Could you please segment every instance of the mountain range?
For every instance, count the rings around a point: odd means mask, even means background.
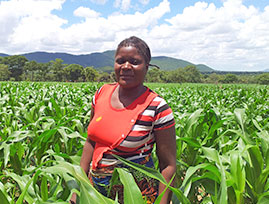
[[[29,61],[35,61],[39,63],[44,63],[49,62],[58,58],[62,59],[64,64],[78,64],[84,67],[91,66],[98,70],[106,71],[109,72],[113,71],[114,63],[115,50],[111,50],[103,52],[97,52],[89,54],[74,55],[66,53],[61,53],[39,52],[34,52],[22,54],[19,55],[25,56]],[[200,72],[212,72],[216,70],[206,65],[200,64],[196,65],[190,62],[183,60],[170,57],[162,56],[152,57],[152,58],[150,63],[158,66],[162,70],[173,70],[181,67],[181,68],[185,67],[189,65],[195,65]],[[10,55],[0,53],[0,56],[5,57]]]

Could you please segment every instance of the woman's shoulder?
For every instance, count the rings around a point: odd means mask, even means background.
[[[112,82],[114,83],[107,83],[102,86],[110,86],[114,87],[119,83],[116,82]]]
[[[110,83],[104,84],[98,89],[101,89],[106,88],[113,87],[117,86],[117,84],[115,81],[114,83]]]
[[[160,105],[159,104],[163,103],[164,105],[164,103],[167,104],[166,100],[161,96],[157,93],[151,89],[149,89],[149,92],[153,93],[154,95],[155,93],[155,97],[152,102],[152,103]]]
[[[117,84],[118,83],[107,83],[109,84],[105,84],[100,87],[96,92],[96,94],[98,94],[103,91],[106,91],[110,89],[114,89]]]

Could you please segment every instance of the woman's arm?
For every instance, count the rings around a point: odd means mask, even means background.
[[[172,127],[162,130],[155,131],[156,147],[157,154],[159,162],[159,165],[160,171],[163,176],[168,183],[172,178],[176,171],[176,145],[175,128],[173,125]],[[168,189],[165,193],[162,199],[161,204],[166,204],[170,203],[172,192]],[[159,194],[164,190],[166,186],[160,182],[159,187]],[[170,184],[173,185],[174,181]]]
[[[95,144],[96,143],[92,142],[88,137],[85,143],[83,148],[83,152],[81,158],[80,165],[85,172],[87,176],[88,176],[90,164],[92,160],[92,156],[93,154]]]

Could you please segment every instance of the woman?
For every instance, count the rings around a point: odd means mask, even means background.
[[[176,171],[176,146],[174,122],[172,111],[163,99],[155,93],[143,85],[144,80],[148,69],[151,58],[150,49],[144,41],[138,38],[133,36],[122,41],[118,46],[115,56],[115,63],[114,65],[117,83],[113,84],[106,84],[98,90],[93,98],[92,107],[92,114],[91,121],[88,128],[88,137],[83,149],[83,153],[81,159],[81,166],[94,184],[100,192],[106,195],[106,189],[103,184],[108,185],[114,168],[123,165],[112,155],[115,154],[132,161],[150,167],[154,168],[151,154],[154,143],[156,143],[156,149],[159,162],[160,171],[168,183]],[[147,199],[149,203],[153,203],[156,196],[164,190],[165,186],[157,183],[151,179],[139,178],[135,172],[134,176],[142,193]],[[162,203],[169,203],[171,198],[171,192],[167,190],[162,199]],[[115,194],[119,186],[113,186],[112,190]],[[119,190],[120,200],[122,200]]]

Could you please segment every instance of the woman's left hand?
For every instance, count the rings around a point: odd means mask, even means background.
[[[159,130],[154,132],[156,141],[156,149],[159,162],[159,165],[160,171],[163,176],[166,180],[168,182],[171,180],[176,171],[176,144],[175,127],[173,126],[171,127],[163,130]],[[164,195],[162,199],[161,203],[170,203],[172,192],[169,190],[167,190]],[[160,183],[159,188],[159,194],[164,190],[166,186],[164,184]],[[172,181],[171,186],[174,182]]]

